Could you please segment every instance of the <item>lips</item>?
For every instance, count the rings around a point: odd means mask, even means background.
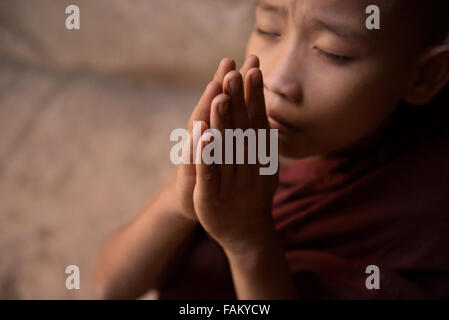
[[[272,129],[278,129],[280,133],[296,133],[301,130],[289,121],[285,120],[289,118],[281,115],[283,113],[291,113],[288,110],[292,111],[297,107],[286,103],[282,97],[274,93],[266,87],[265,93],[266,107],[266,111],[269,124]]]
[[[273,115],[268,115],[268,120],[271,128],[273,129],[277,129],[281,132],[287,132],[292,133],[297,132],[300,130],[298,128],[281,118]]]

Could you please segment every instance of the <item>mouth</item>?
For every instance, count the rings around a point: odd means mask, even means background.
[[[267,115],[268,119],[271,129],[278,129],[280,133],[281,132],[290,133],[295,133],[299,131],[299,128],[298,128],[286,121],[277,117],[271,115]]]

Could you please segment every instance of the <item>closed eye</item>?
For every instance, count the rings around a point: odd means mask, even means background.
[[[256,31],[259,35],[267,37],[274,39],[276,39],[280,37],[280,34],[278,33],[271,32],[263,30],[259,28],[256,28]]]
[[[314,47],[314,48],[317,52],[319,54],[329,59],[339,63],[346,63],[353,60],[353,58],[345,56],[335,54],[328,52],[325,51],[317,47]]]

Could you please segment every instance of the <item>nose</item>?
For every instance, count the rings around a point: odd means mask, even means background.
[[[286,52],[279,52],[271,57],[269,59],[264,71],[264,81],[266,89],[286,100],[293,103],[298,104],[302,100],[303,96],[301,81],[301,73],[300,58],[297,52],[295,53],[293,49]]]

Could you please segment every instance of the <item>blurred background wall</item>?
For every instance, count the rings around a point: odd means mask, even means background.
[[[94,298],[89,282],[91,269],[100,245],[107,233],[136,215],[145,205],[149,197],[172,169],[169,159],[169,135],[172,130],[184,126],[204,87],[212,76],[220,59],[228,55],[241,63],[253,19],[253,0],[70,0],[1,0],[0,5],[0,299]],[[79,5],[81,13],[81,30],[69,31],[65,28],[65,7],[71,4]],[[65,287],[65,267],[71,264],[79,265],[81,272],[81,289],[68,291]]]

